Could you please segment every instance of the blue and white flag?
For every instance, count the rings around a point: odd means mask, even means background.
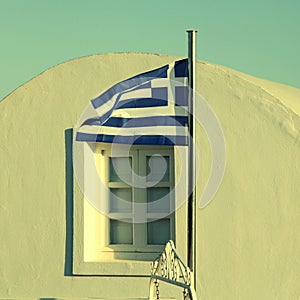
[[[88,118],[82,122],[78,129],[76,136],[76,141],[114,143],[144,145],[188,145],[188,60],[183,59],[157,69],[137,75],[129,79],[118,83],[91,101],[91,105],[94,112],[94,116]]]

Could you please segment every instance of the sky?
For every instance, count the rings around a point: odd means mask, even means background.
[[[101,53],[116,52],[142,52],[159,53],[187,57],[187,29],[197,29],[197,59],[221,65],[252,75],[300,88],[300,0],[294,0],[253,0],[249,1],[231,0],[115,0],[0,0],[0,100],[15,89],[47,69],[63,62],[80,57]]]

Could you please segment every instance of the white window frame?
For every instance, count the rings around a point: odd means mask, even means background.
[[[108,232],[107,227],[108,218],[93,207],[80,191],[75,183],[74,200],[74,237],[73,274],[90,275],[149,276],[149,262],[153,260],[165,245],[147,245],[144,249],[143,247],[137,248],[130,247],[126,249],[126,245],[108,245]],[[187,222],[187,204],[185,201],[174,213],[173,233],[171,230],[171,238],[175,240],[177,249],[184,256],[186,256]],[[181,198],[185,195],[187,187],[187,176],[186,166],[177,164],[177,156],[187,156],[186,147],[174,147],[174,155],[172,157],[174,169],[172,181],[175,186],[178,184],[176,176],[180,175],[181,181],[175,190],[175,204],[178,208],[177,198]],[[89,163],[97,162],[103,165],[104,155],[101,159],[101,150],[109,149],[110,144],[85,143],[84,152],[84,157],[87,165],[84,172],[90,172]],[[139,151],[143,155],[152,151],[157,152],[153,147],[139,146]],[[170,152],[170,148],[161,146],[160,151],[161,154]],[[106,172],[100,172],[104,177],[108,178],[107,169],[109,168],[105,167]],[[118,254],[128,251],[127,256]]]
[[[110,237],[109,230],[109,226],[110,218],[102,216],[105,218],[102,223],[105,230],[103,231],[104,237],[100,242],[98,251],[107,252],[118,252],[121,257],[121,252],[124,252],[123,257],[124,259],[133,257],[134,256],[138,259],[146,259],[146,253],[149,253],[147,260],[152,261],[163,249],[165,244],[152,245],[147,243],[147,229],[148,223],[137,224],[133,222],[133,244],[110,244],[109,241]],[[133,171],[140,174],[142,176],[146,176],[146,168],[145,170],[147,156],[151,156],[159,153],[160,155],[169,157],[169,175],[170,177],[168,182],[162,182],[157,184],[156,187],[167,187],[171,190],[174,186],[174,160],[173,149],[169,147],[160,147],[154,150],[154,147],[140,146],[132,146],[129,155],[132,159]],[[175,240],[175,235],[174,231],[175,225],[174,213],[167,217],[165,213],[154,213],[144,212],[145,216],[145,219],[170,219],[170,239]],[[96,154],[104,157],[104,169],[109,171],[109,159],[112,155],[109,146],[99,144],[96,148]],[[128,185],[117,182],[111,182],[108,180],[109,176],[108,172],[105,172],[106,185],[110,188],[129,188]],[[117,218],[132,219],[133,217],[133,213],[110,213],[108,207],[106,207],[106,215]],[[146,189],[132,188],[132,194],[134,198],[141,199],[146,199]],[[170,207],[171,212],[174,211],[174,201],[171,200]],[[124,157],[124,154],[116,155],[116,154],[112,157]]]

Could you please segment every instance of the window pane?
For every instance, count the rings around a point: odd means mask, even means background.
[[[110,244],[132,244],[133,241],[132,236],[132,223],[123,222],[118,220],[110,220]]]
[[[110,194],[109,211],[112,212],[131,212],[132,208],[132,189],[130,188],[110,188]]]
[[[158,156],[153,155],[155,156],[147,156],[147,181],[154,181],[156,182],[159,178],[163,178],[158,181],[167,181],[167,183],[170,179],[169,172],[169,157],[167,156],[162,156],[156,155]]]
[[[159,220],[147,223],[147,236],[148,244],[166,244],[170,239],[170,219],[163,219]]]
[[[132,178],[132,158],[130,157],[110,157],[109,162],[109,181],[112,182],[121,182],[119,181],[131,182]]]
[[[147,211],[150,212],[169,212],[170,210],[170,191],[169,187],[154,187],[150,188],[147,188]]]

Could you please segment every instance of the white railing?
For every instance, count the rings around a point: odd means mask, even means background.
[[[155,259],[152,263],[151,268],[151,273],[149,293],[149,300],[159,299],[159,281],[163,281],[170,284],[183,288],[184,299],[197,300],[197,296],[194,287],[193,279],[193,275],[188,266],[185,265],[178,255],[175,248],[173,241],[170,240],[166,245],[160,256]]]

